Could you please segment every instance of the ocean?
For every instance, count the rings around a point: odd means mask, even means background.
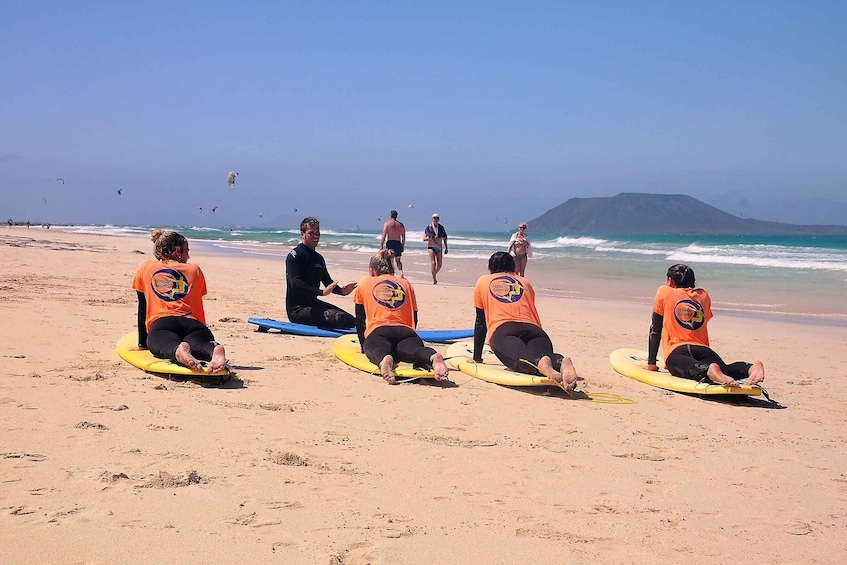
[[[602,235],[568,236],[531,232],[533,254],[526,272],[539,294],[587,299],[611,299],[649,304],[657,287],[664,282],[666,269],[674,263],[686,263],[695,270],[698,285],[707,289],[712,296],[714,310],[739,314],[789,317],[847,325],[847,236],[804,236]],[[299,229],[221,228],[176,226],[171,228],[181,232],[192,241],[195,256],[198,244],[220,253],[240,253],[283,258],[299,241]],[[484,271],[488,257],[495,251],[506,250],[511,232],[448,232],[450,253],[444,259],[444,268],[439,275],[439,283],[471,285]],[[335,231],[324,226],[318,250],[339,268],[365,271],[368,257],[379,249],[380,231]],[[407,231],[407,246],[403,258],[406,274],[415,284],[430,283],[428,257],[421,231]],[[150,226],[79,225],[52,227],[64,231],[110,235],[147,236],[154,228]]]

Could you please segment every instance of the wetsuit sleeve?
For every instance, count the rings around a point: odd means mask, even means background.
[[[474,327],[474,348],[473,359],[478,362],[482,362],[482,352],[485,340],[487,330],[485,314],[484,310],[480,308],[476,308],[476,317]]]
[[[315,297],[322,295],[321,290],[305,282],[301,275],[300,269],[301,265],[298,257],[290,253],[286,258],[286,274],[290,283],[291,288],[301,294],[310,294]]]
[[[366,325],[366,314],[364,304],[355,304],[356,329],[362,353],[364,353],[364,342],[365,338],[364,334]]]
[[[146,298],[143,292],[137,291],[138,303],[137,319],[138,337],[138,347],[145,348],[147,347],[146,343],[148,332],[147,334],[146,321],[146,310],[147,306],[146,302]]]
[[[663,324],[663,315],[653,312],[649,333],[648,344],[648,350],[647,365],[656,365]]]

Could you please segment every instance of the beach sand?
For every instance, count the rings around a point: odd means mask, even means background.
[[[259,333],[245,321],[250,315],[284,319],[284,262],[279,259],[209,253],[192,242],[192,261],[202,266],[210,289],[205,304],[210,327],[225,347],[238,376],[220,388],[148,375],[122,361],[113,350],[117,338],[136,327],[136,297],[130,286],[137,265],[153,251],[149,239],[0,229],[0,353],[4,377],[0,386],[0,563],[319,563],[331,565],[417,563],[844,563],[847,559],[847,399],[843,386],[847,336],[842,328],[784,319],[717,315],[710,325],[713,347],[729,360],[762,358],[767,368],[766,387],[782,409],[755,398],[745,402],[710,400],[659,390],[615,374],[607,358],[618,347],[645,347],[650,304],[540,296],[537,308],[557,350],[572,357],[587,391],[619,394],[636,402],[626,405],[573,400],[549,388],[510,389],[451,372],[455,388],[420,382],[392,387],[333,358],[330,340]],[[418,297],[422,329],[472,327],[471,286],[450,283],[450,270],[462,269],[467,282],[482,273],[484,262],[455,265],[448,254],[439,286],[407,267]],[[359,280],[364,273],[351,258],[332,257],[332,273],[340,282]],[[329,300],[353,310],[351,298],[334,296]]]

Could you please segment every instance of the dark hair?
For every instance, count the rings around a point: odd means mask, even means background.
[[[369,268],[375,271],[379,275],[389,274],[393,275],[395,272],[393,261],[394,255],[394,251],[387,249],[382,249],[372,256],[369,262]]]
[[[695,274],[692,268],[684,264],[675,264],[668,269],[667,274],[667,278],[670,278],[678,288],[695,288]]]
[[[161,229],[157,229],[151,233],[151,239],[154,243],[154,254],[157,260],[178,260],[177,253],[177,249],[181,251],[185,248],[187,241],[185,237],[177,232]]]
[[[515,263],[513,257],[507,252],[498,251],[492,254],[489,260],[488,267],[490,273],[493,274],[503,272],[515,272]]]
[[[390,216],[392,219],[396,219],[398,216],[398,212],[395,210],[391,210],[390,212]]]
[[[320,222],[314,217],[309,216],[303,219],[300,225],[300,230],[301,234],[305,233],[309,227],[320,227]]]

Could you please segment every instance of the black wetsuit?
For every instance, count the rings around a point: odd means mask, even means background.
[[[520,373],[544,376],[536,367],[543,356],[549,356],[555,371],[560,371],[564,356],[554,352],[552,343],[547,333],[537,325],[524,322],[506,322],[496,329],[490,339],[490,346],[495,355],[507,368]],[[476,307],[476,317],[474,331],[474,359],[480,361],[486,333],[486,319],[484,310]]]
[[[332,329],[354,328],[356,319],[349,313],[318,298],[323,295],[320,285],[329,286],[333,281],[328,272],[324,258],[317,252],[301,242],[286,256],[286,313],[291,322]],[[333,293],[341,295],[341,287],[335,286]]]

